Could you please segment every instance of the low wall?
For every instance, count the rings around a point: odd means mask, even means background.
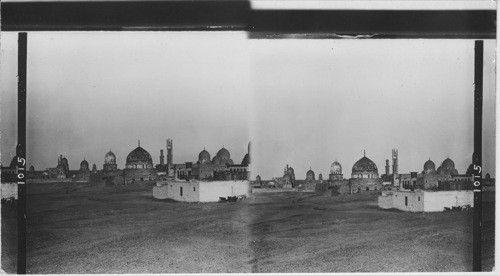
[[[298,192],[298,189],[296,188],[252,188],[251,192],[252,194],[265,193],[271,193],[288,192]]]
[[[168,197],[168,191],[166,186],[157,186],[153,187],[153,197],[157,199],[167,199]]]
[[[199,182],[199,202],[217,202],[219,199],[219,197],[238,196],[243,195],[247,196],[247,197],[251,195],[251,190],[249,181],[243,180],[238,180],[234,181],[223,181],[203,182]]]
[[[424,200],[425,198],[425,204],[424,211],[429,212],[438,212],[443,211],[445,207],[450,208],[458,206],[464,206],[468,205],[473,207],[474,200],[473,191],[438,191],[432,192],[426,190]]]
[[[39,179],[35,178],[33,179],[27,179],[26,183],[69,183],[73,181],[73,180],[69,178],[63,179]]]
[[[388,194],[383,193],[383,194],[378,197],[378,206],[383,209],[390,209],[394,208],[393,204],[392,193]]]
[[[6,199],[11,198],[18,199],[18,190],[17,183],[1,183],[1,197],[2,199]]]

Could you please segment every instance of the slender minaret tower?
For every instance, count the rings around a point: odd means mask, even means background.
[[[172,139],[167,139],[167,163],[168,165],[172,165],[173,161],[173,157],[172,153],[173,147]]]
[[[397,149],[393,149],[392,151],[393,167],[393,174],[396,175],[398,174],[398,151]]]
[[[167,155],[167,174],[168,176],[172,176],[174,175],[173,162],[173,155],[172,150],[173,152],[173,146],[172,139],[168,138],[166,141]]]
[[[386,159],[385,172],[386,175],[389,175],[390,173],[390,168],[389,161],[390,160]]]
[[[164,164],[164,152],[162,148],[160,151],[160,165],[163,166]]]
[[[401,183],[398,183],[398,151],[397,149],[393,149],[392,151],[393,167],[393,177],[392,184],[395,186],[399,185]]]

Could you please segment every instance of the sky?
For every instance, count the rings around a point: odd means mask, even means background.
[[[448,155],[454,161],[459,172],[464,173],[471,160],[473,145],[473,84],[474,40],[329,40],[299,39],[268,40],[250,39],[242,32],[37,32],[28,34],[28,143],[27,162],[38,170],[56,166],[59,153],[68,158],[70,169],[77,169],[83,158],[102,169],[105,153],[110,149],[117,155],[118,168],[124,168],[126,155],[137,146],[137,139],[152,156],[155,164],[159,163],[159,150],[165,148],[165,138],[172,138],[174,145],[174,163],[196,161],[200,151],[206,148],[213,157],[222,146],[228,148],[235,163],[240,163],[247,149],[247,142],[252,141],[252,173],[267,179],[281,175],[286,164],[294,167],[297,179],[304,179],[309,167],[326,179],[331,163],[337,159],[342,165],[344,176],[348,177],[354,163],[365,154],[378,165],[379,173],[384,171],[385,159],[391,159],[391,148],[399,149],[399,172],[422,171],[423,163],[430,158],[439,166]],[[2,33],[0,58],[1,156],[2,164],[8,164],[15,153],[16,136],[17,48],[17,33]],[[485,41],[484,89],[483,156],[484,171],[494,175],[495,91],[494,41]]]

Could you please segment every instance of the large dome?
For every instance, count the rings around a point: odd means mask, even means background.
[[[330,173],[333,174],[342,174],[342,169],[341,165],[338,161],[334,161],[331,166],[331,168]]]
[[[116,158],[115,154],[111,151],[110,150],[107,154],[106,152],[104,163],[107,164],[116,164]]]
[[[199,158],[198,160],[200,164],[203,164],[210,163],[210,159],[211,159],[209,152],[204,149],[205,150],[202,150],[199,154]]]
[[[151,156],[146,150],[139,146],[127,155],[126,162],[127,164],[132,163],[151,163],[152,165],[152,160]]]
[[[230,159],[230,154],[228,150],[223,147],[223,148],[218,151],[217,156],[221,158],[222,159]]]
[[[423,169],[425,173],[431,172],[436,170],[435,163],[429,159],[429,160],[424,163],[424,169]]]
[[[352,173],[373,172],[378,174],[378,170],[376,164],[371,160],[365,156],[364,157],[357,161],[352,168]]]
[[[448,158],[444,160],[441,166],[444,168],[442,169],[446,169],[446,168],[450,169],[454,169],[455,167],[455,165],[453,161],[449,158]]]

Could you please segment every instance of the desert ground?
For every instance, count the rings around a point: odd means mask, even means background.
[[[151,187],[134,188],[90,187],[86,184],[70,183],[28,184],[27,273],[201,273],[300,272],[346,272],[471,271],[472,255],[472,211],[436,213],[411,213],[382,210],[377,207],[377,193],[373,192],[339,197],[322,197],[307,193],[291,193],[257,194],[246,200],[233,203],[187,203],[153,199]],[[16,269],[16,204],[2,204],[2,269],[13,274]],[[483,238],[483,269],[491,271],[494,265],[494,196],[485,194],[483,206],[484,219]]]

